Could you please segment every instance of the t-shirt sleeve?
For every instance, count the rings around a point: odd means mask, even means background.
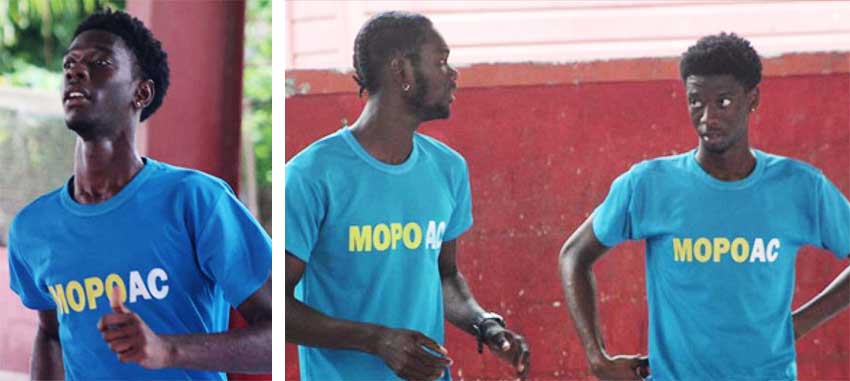
[[[41,289],[36,282],[34,272],[30,264],[25,261],[23,257],[24,253],[20,252],[16,247],[18,237],[15,233],[15,227],[13,223],[9,233],[8,260],[10,279],[10,287],[20,298],[23,304],[27,307],[34,310],[51,310],[56,308],[54,301],[50,299],[48,293]]]
[[[207,217],[200,222],[201,229],[196,236],[196,251],[201,269],[205,275],[214,280],[222,290],[226,301],[236,308],[262,286],[271,273],[271,239],[250,213],[227,187],[217,198],[212,205]]]
[[[316,244],[326,208],[318,186],[311,182],[296,169],[287,168],[285,180],[285,250],[305,262],[309,262],[311,254]]]
[[[594,233],[599,241],[607,247],[613,247],[624,241],[638,239],[634,236],[633,215],[634,181],[635,173],[634,168],[615,179],[606,198],[594,211],[592,225]]]
[[[821,174],[819,183],[818,200],[818,219],[820,240],[817,244],[822,248],[832,251],[838,258],[847,258],[850,253],[850,203],[837,187]]]
[[[447,225],[443,240],[446,241],[454,240],[470,228],[473,222],[470,184],[468,170],[465,160],[459,172],[459,177],[456,182],[456,186],[454,191],[455,199],[455,208],[452,213],[451,219]]]

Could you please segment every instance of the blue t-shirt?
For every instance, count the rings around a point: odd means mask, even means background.
[[[18,213],[11,227],[9,237],[9,262],[12,288],[28,308],[39,310],[57,310],[66,379],[185,380],[226,380],[225,373],[178,369],[148,370],[134,363],[122,364],[108,347],[97,327],[98,319],[111,312],[109,298],[114,285],[120,287],[126,307],[140,316],[155,334],[215,333],[228,330],[229,307],[239,305],[262,285],[271,273],[271,240],[238,200],[225,182],[197,171],[185,169],[146,159],[146,164],[120,192],[106,201],[95,204],[79,204],[70,196],[68,184],[37,199]]]
[[[404,164],[388,165],[377,160],[365,151],[347,127],[308,146],[286,165],[285,250],[307,263],[303,276],[296,289],[296,297],[310,307],[332,317],[418,331],[440,343],[445,339],[441,284],[438,264],[441,242],[455,239],[472,225],[470,188],[466,163],[458,153],[434,139],[418,133],[414,135],[412,152]],[[398,379],[379,357],[362,352],[299,346],[301,380],[305,381],[362,380],[391,380]]]
[[[846,257],[850,251],[850,204],[845,196],[815,168],[799,161],[755,151],[756,165],[752,173],[744,179],[728,182],[718,180],[705,172],[695,159],[695,151],[642,162],[615,180],[607,198],[593,213],[593,230],[602,245],[612,247],[625,240],[646,239],[646,282],[649,313],[649,358],[654,380],[796,380],[796,359],[791,311],[796,255],[801,246],[810,245],[829,250],[839,257]]]

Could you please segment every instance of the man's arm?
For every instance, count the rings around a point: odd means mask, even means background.
[[[394,329],[378,325],[339,319],[323,314],[297,300],[294,295],[295,287],[303,275],[306,264],[287,251],[286,255],[285,334],[285,341],[302,345],[328,348],[357,350],[378,356],[399,376],[405,379],[430,380],[440,377],[445,367],[451,364],[451,359],[437,357],[427,352],[422,346],[426,346],[435,351],[447,355],[447,351],[436,342],[419,332],[403,329]]]
[[[271,324],[272,313],[271,300],[271,276],[263,285],[242,303],[237,308],[250,326],[219,333],[211,334],[207,333],[172,335],[165,335],[154,333],[137,314],[133,313],[122,304],[118,288],[113,289],[112,305],[114,313],[103,316],[97,325],[111,350],[117,354],[121,362],[134,362],[148,369],[176,368],[245,373],[271,373],[272,365],[271,357],[272,349]]]
[[[55,310],[38,310],[39,322],[35,339],[32,356],[30,373],[33,380],[64,380],[64,370],[58,324],[57,314]]]
[[[823,290],[816,296],[795,311],[793,313],[795,339],[798,339],[820,325],[828,321],[850,305],[850,267],[847,267]]]
[[[592,215],[581,225],[565,243],[560,253],[559,263],[568,310],[573,320],[589,362],[591,369],[595,376],[601,379],[627,379],[640,380],[637,371],[645,357],[639,356],[610,356],[606,351],[600,326],[597,304],[597,295],[594,276],[591,269],[594,262],[607,252],[608,248],[601,244],[592,230]]]
[[[442,243],[439,259],[439,267],[443,292],[445,314],[450,323],[473,335],[477,335],[473,326],[486,311],[477,303],[456,263],[456,239]],[[496,321],[488,320],[483,325],[484,335],[487,344],[491,351],[515,367],[518,375],[524,379],[529,371],[530,353],[527,343],[523,337],[500,326]]]

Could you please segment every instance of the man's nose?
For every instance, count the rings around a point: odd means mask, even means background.
[[[65,71],[64,75],[67,82],[76,82],[88,79],[88,71],[86,65],[79,63],[71,63]]]
[[[715,124],[717,117],[717,112],[715,108],[710,105],[706,105],[702,110],[699,121],[703,124]]]

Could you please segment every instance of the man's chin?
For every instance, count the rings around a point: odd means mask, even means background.
[[[425,109],[420,112],[422,122],[426,121],[442,119],[448,119],[451,113],[450,108],[447,104],[446,106],[442,106],[432,107]]]
[[[706,151],[713,154],[722,154],[729,150],[729,148],[732,146],[726,142],[715,143],[713,144],[701,142],[701,147]]]
[[[94,122],[86,118],[82,118],[78,116],[68,115],[66,113],[65,123],[67,128],[75,133],[79,136],[86,140],[87,137],[93,136],[96,128]]]

